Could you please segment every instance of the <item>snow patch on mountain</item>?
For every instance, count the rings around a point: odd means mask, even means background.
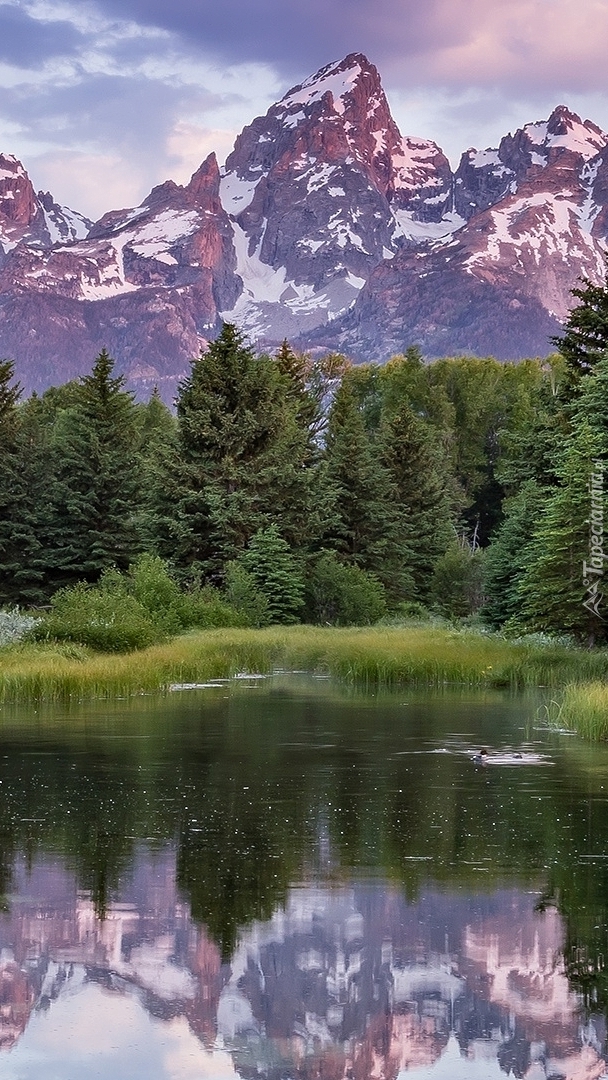
[[[332,93],[334,110],[341,115],[344,111],[344,96],[352,91],[354,85],[362,72],[362,64],[356,61],[345,68],[345,61],[334,61],[326,66],[299,86],[288,92],[278,104],[288,109],[295,105],[310,105],[314,102],[321,99],[328,91]]]
[[[258,180],[253,181],[241,178],[236,172],[223,172],[220,182],[220,197],[222,205],[228,214],[236,216],[249,206],[253,198]]]
[[[584,122],[575,114],[560,106],[553,113],[549,121],[532,123],[524,126],[523,132],[530,142],[545,149],[552,148],[563,148],[579,155],[587,161],[596,156],[598,152],[607,145],[608,136],[599,128],[588,120]]]
[[[466,225],[466,220],[455,212],[448,212],[439,222],[429,221],[422,221],[415,217],[410,211],[402,210],[395,210],[394,215],[396,226],[394,234],[395,241],[400,238],[423,243],[450,239],[453,234]]]
[[[123,234],[125,243],[130,243],[131,248],[135,253],[148,258],[157,257],[175,242],[192,234],[197,228],[200,222],[199,214],[195,211],[182,212],[169,209],[158,214],[150,221]]]

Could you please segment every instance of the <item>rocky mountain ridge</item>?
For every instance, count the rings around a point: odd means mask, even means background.
[[[357,360],[384,360],[415,342],[428,357],[466,352],[508,359],[546,353],[571,303],[570,291],[581,274],[602,281],[608,233],[608,135],[560,105],[546,121],[531,123],[502,139],[496,149],[465,151],[455,172],[436,143],[399,134],[375,67],[361,54],[353,54],[306,79],[243,130],[222,169],[210,154],[187,184],[162,183],[135,209],[111,211],[94,224],[34,189],[22,165],[13,157],[0,155],[0,355],[13,357],[25,390],[42,389],[87,371],[102,345],[112,351],[134,390],[146,394],[155,382],[169,401],[190,360],[218,330],[223,318],[237,323],[259,347],[272,347],[286,337],[299,347],[340,349]]]

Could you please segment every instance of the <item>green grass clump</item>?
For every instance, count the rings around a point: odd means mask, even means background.
[[[202,682],[244,671],[266,673],[276,668],[322,672],[350,682],[368,686],[418,685],[435,687],[448,684],[487,687],[563,686],[568,683],[608,678],[608,652],[579,650],[562,645],[507,640],[495,635],[427,626],[404,627],[334,628],[294,626],[257,629],[231,628],[195,631],[129,654],[101,654],[75,644],[20,644],[0,651],[0,701],[54,700],[122,696],[166,689],[173,683]]]
[[[595,741],[608,739],[608,686],[606,682],[594,681],[582,684],[570,683],[565,687],[560,704],[552,718],[555,725],[566,727],[586,738]]]

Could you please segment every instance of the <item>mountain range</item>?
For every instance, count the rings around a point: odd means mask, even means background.
[[[356,361],[383,361],[415,343],[427,358],[465,353],[510,359],[547,354],[572,303],[570,292],[582,275],[603,282],[608,234],[608,135],[560,104],[549,117],[505,136],[497,148],[465,151],[455,172],[435,142],[401,135],[390,111],[377,69],[360,53],[325,67],[295,88],[243,130],[222,169],[212,153],[183,187],[170,180],[154,188],[139,207],[109,212],[95,223],[57,203],[49,193],[36,192],[21,162],[0,153],[0,356],[13,358],[24,390],[41,390],[87,372],[101,347],[108,347],[132,389],[143,396],[156,384],[169,402],[191,359],[216,335],[224,319],[236,323],[258,348],[273,348],[286,337],[298,348],[341,351]]]

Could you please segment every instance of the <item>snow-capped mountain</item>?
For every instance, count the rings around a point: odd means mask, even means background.
[[[434,142],[401,137],[389,109],[376,68],[362,56],[354,53],[338,64],[328,65],[307,81],[289,91],[282,100],[243,131],[227,161],[221,183],[222,204],[231,217],[243,290],[238,304],[226,315],[257,336],[271,340],[306,333],[347,311],[374,267],[395,255],[404,236],[426,234],[451,208],[452,175],[448,161]]]
[[[41,248],[47,248],[60,241],[73,242],[86,236],[92,225],[91,221],[69,209],[55,203],[50,193],[36,193],[27,173],[20,162],[13,156],[0,154],[0,265],[5,261],[5,257],[20,244]]]
[[[382,357],[403,348],[405,341],[415,341],[431,356],[467,351],[510,358],[546,353],[573,301],[570,292],[582,275],[601,282],[604,277],[604,254],[608,232],[608,135],[560,105],[546,122],[530,124],[502,140],[497,150],[466,151],[454,179],[454,207],[468,221],[453,235],[418,246],[375,268],[352,310],[335,331],[332,344],[361,355],[371,350]]]
[[[236,322],[258,345],[271,348],[286,336],[299,346],[339,348],[359,360],[382,360],[416,342],[429,357],[464,351],[507,358],[546,353],[571,303],[570,291],[581,274],[603,281],[603,256],[608,240],[608,136],[561,105],[548,118],[504,137],[497,148],[465,151],[455,172],[435,142],[401,135],[391,114],[376,68],[361,54],[353,54],[309,77],[244,129],[221,171],[211,154],[184,187],[169,181],[155,188],[138,208],[110,212],[95,224],[54,202],[51,194],[36,193],[22,165],[13,157],[0,155],[0,355],[14,357],[24,388],[40,390],[86,371],[103,345],[113,353],[133,388],[146,391],[156,382],[169,401],[190,360],[218,330],[223,318]]]

